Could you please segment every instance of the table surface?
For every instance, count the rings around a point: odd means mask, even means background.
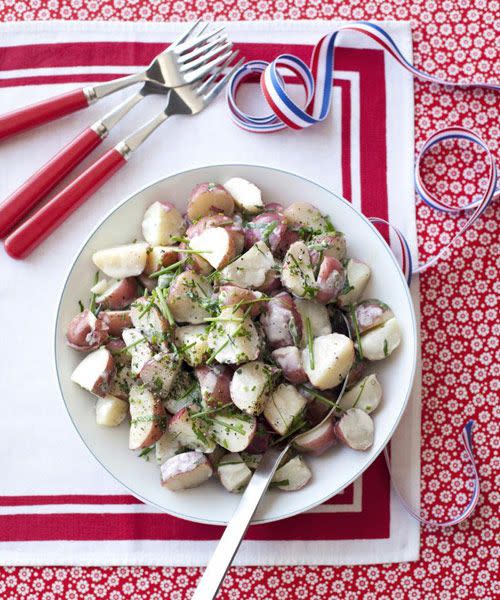
[[[420,561],[400,564],[347,567],[262,567],[232,568],[219,597],[224,600],[257,599],[407,599],[493,598],[498,592],[498,494],[493,481],[498,472],[499,421],[495,413],[499,383],[498,329],[498,230],[500,204],[492,205],[446,260],[421,276],[423,368],[422,427],[422,498],[424,515],[440,520],[446,518],[457,504],[463,507],[468,500],[468,480],[458,433],[468,418],[476,419],[474,445],[481,481],[481,499],[472,519],[452,529],[422,528]],[[443,0],[389,0],[385,2],[350,0],[257,0],[183,1],[135,0],[0,0],[0,20],[184,20],[199,17],[236,20],[277,19],[411,20],[413,31],[415,65],[437,76],[454,80],[492,80],[500,70],[495,40],[499,37],[498,0]],[[191,596],[201,569],[132,567],[100,568],[0,568],[0,597],[7,599],[143,599],[185,600]],[[480,90],[445,90],[434,85],[415,82],[415,124],[416,150],[430,133],[445,125],[461,125],[474,129],[484,137],[498,160],[500,124],[498,95]],[[448,196],[454,205],[483,183],[480,157],[473,148],[438,149],[425,164],[425,176],[429,186]],[[417,221],[421,259],[433,254],[453,233],[464,220],[436,214],[417,199]]]

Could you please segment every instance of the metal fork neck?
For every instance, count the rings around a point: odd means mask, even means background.
[[[83,92],[86,97],[89,104],[91,104],[101,98],[137,83],[143,82],[147,79],[145,73],[142,71],[130,75],[119,78],[100,84],[83,88]]]
[[[143,126],[115,146],[115,148],[127,161],[130,157],[131,153],[137,149],[159,126],[167,120],[168,115],[163,112],[157,115]]]

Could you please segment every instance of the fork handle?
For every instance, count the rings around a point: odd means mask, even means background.
[[[27,213],[56,185],[95,148],[101,143],[104,137],[89,127],[83,131],[43,166],[0,205],[0,239],[9,234]]]
[[[5,249],[10,256],[18,259],[26,257],[80,206],[88,198],[96,191],[117,171],[127,162],[124,155],[115,148],[112,148],[65,188],[34,214],[10,235],[4,242]]]
[[[72,113],[89,106],[89,101],[83,87],[58,96],[56,96],[0,116],[0,139],[9,137],[26,130],[30,129]]]
[[[283,449],[271,448],[264,454],[245,491],[235,512],[231,518],[210,560],[191,600],[211,600],[215,598],[226,573],[234,558],[252,518],[270,483],[280,461],[290,446],[288,445]]]

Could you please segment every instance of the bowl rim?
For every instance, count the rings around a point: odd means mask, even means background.
[[[398,415],[392,428],[378,450],[364,467],[345,483],[345,487],[349,486],[364,473],[373,463],[389,443],[397,428],[405,411],[413,389],[418,357],[418,332],[414,305],[409,286],[395,256],[387,243],[375,226],[359,211],[348,201],[326,187],[304,176],[288,170],[254,163],[230,162],[222,163],[201,165],[180,171],[172,172],[141,187],[111,208],[100,220],[88,235],[75,254],[65,275],[59,296],[54,322],[53,355],[55,372],[60,395],[68,416],[85,447],[99,464],[116,481],[132,495],[148,505],[157,508],[162,512],[182,519],[203,524],[224,526],[230,521],[230,515],[226,521],[200,518],[189,516],[166,508],[148,499],[127,485],[104,464],[88,445],[70,411],[63,392],[59,373],[57,357],[57,332],[63,298],[66,292],[69,279],[77,261],[91,239],[110,217],[124,205],[140,194],[161,183],[180,175],[184,175],[205,169],[228,167],[255,168],[295,177],[321,189],[349,207],[352,212],[366,223],[382,243],[385,250],[396,267],[407,298],[410,310],[412,334],[412,367],[407,390]],[[252,519],[251,525],[270,523],[295,516],[322,504],[337,494],[337,490],[302,508],[280,516],[267,518]]]

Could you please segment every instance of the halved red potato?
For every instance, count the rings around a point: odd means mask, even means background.
[[[308,346],[303,351],[303,362],[304,368],[312,385],[322,390],[333,388],[341,384],[347,375],[355,359],[354,345],[351,339],[341,334],[335,333],[317,337],[313,340],[312,349],[312,360]]]
[[[114,357],[116,363],[118,358],[119,357],[123,357],[127,360],[123,361],[117,361],[120,362],[128,363],[130,362],[128,354],[124,351],[126,347],[125,342],[120,338],[115,339],[111,339],[107,342],[105,347],[109,350]]]
[[[203,453],[191,451],[174,455],[163,463],[160,468],[162,485],[172,491],[175,491],[197,487],[206,481],[212,476],[213,470],[208,460]]]
[[[339,403],[339,407],[345,411],[351,408],[360,408],[369,414],[375,410],[380,403],[382,396],[382,389],[375,373],[364,378],[353,387],[344,393]]]
[[[319,425],[323,420],[331,409],[330,405],[325,403],[318,398],[314,396],[308,403],[306,409],[306,417],[309,424],[313,427]],[[327,391],[322,393],[322,395],[328,398],[330,395]],[[307,397],[309,395],[306,393],[304,394],[304,390],[302,387],[300,392]],[[330,398],[334,403],[335,399],[335,395],[331,395],[334,396]]]
[[[197,367],[194,372],[196,377],[199,382],[203,408],[215,408],[227,404],[231,402],[230,386],[233,373],[231,369],[224,365],[217,365],[211,366],[203,365]]]
[[[122,337],[127,347],[127,351],[131,357],[131,373],[134,375],[139,375],[145,363],[152,358],[153,352],[151,347],[143,334],[136,329],[125,329],[122,333]]]
[[[234,373],[230,385],[230,392],[231,398],[234,404],[243,411],[251,415],[257,415],[262,412],[267,401],[273,385],[273,374],[272,367],[260,361],[252,361],[240,366]]]
[[[127,416],[129,408],[129,403],[126,401],[115,396],[108,394],[105,396],[97,399],[96,406],[96,421],[97,425],[108,427],[115,427],[121,424]]]
[[[218,294],[219,301],[222,306],[230,306],[241,305],[246,310],[251,306],[250,316],[254,318],[260,314],[265,306],[265,301],[252,303],[253,301],[257,300],[263,296],[262,292],[247,289],[232,285],[221,285]]]
[[[181,214],[174,205],[168,202],[157,202],[150,205],[144,214],[142,222],[142,230],[144,238],[150,246],[167,246],[175,242],[174,238],[181,236],[184,232],[185,228],[184,220]]]
[[[323,304],[327,304],[334,301],[343,289],[345,281],[345,271],[340,261],[333,257],[329,256],[324,256],[321,263],[316,282],[318,290],[314,299]]]
[[[242,492],[252,477],[252,472],[243,460],[239,453],[229,453],[222,457],[218,464],[217,471],[219,477],[222,484],[229,492],[236,493]]]
[[[291,383],[295,385],[307,382],[308,378],[303,366],[301,351],[295,346],[289,346],[276,349],[271,354],[272,358],[283,373],[283,376]]]
[[[251,441],[246,450],[249,454],[258,455],[265,453],[269,446],[271,442],[272,438],[272,433],[268,431],[265,425],[265,421],[258,421],[256,431]],[[263,419],[262,417],[259,418]]]
[[[276,212],[280,214],[284,214],[285,209],[282,204],[276,202],[273,202],[269,203],[265,203],[264,206],[264,212]]]
[[[346,269],[346,279],[343,291],[342,292],[337,299],[339,306],[345,307],[358,301],[362,294],[371,276],[371,271],[368,265],[356,259],[349,259]]]
[[[263,203],[261,190],[254,184],[242,178],[234,177],[225,182],[223,186],[232,196],[236,205],[241,211],[253,214],[262,211],[264,207]]]
[[[351,313],[349,316],[354,332],[357,326],[358,333],[363,333],[371,329],[378,327],[390,319],[394,318],[394,314],[388,305],[376,299],[368,299],[357,304],[354,309],[354,319]]]
[[[213,268],[207,260],[200,255],[194,254],[187,252],[183,252],[184,249],[188,249],[188,244],[182,242],[179,247],[180,248],[179,259],[186,261],[184,264],[186,270],[192,271],[200,275],[208,275],[213,272]]]
[[[281,242],[276,251],[277,256],[284,256],[292,244],[300,240],[300,236],[298,232],[288,227],[282,237]]]
[[[292,423],[302,412],[306,404],[306,399],[298,392],[294,386],[287,384],[281,384],[274,390],[266,404],[264,410],[264,416],[269,424],[276,432],[282,436],[286,434]]]
[[[281,292],[272,298],[269,302],[265,303],[265,307],[260,320],[270,347],[273,349],[294,345],[299,345],[302,337],[303,325],[301,317],[295,305],[294,300],[287,292]]]
[[[288,223],[294,227],[299,228],[303,227],[319,234],[323,232],[327,229],[327,222],[319,210],[312,205],[306,202],[297,202],[293,203],[285,209],[284,213]]]
[[[210,317],[210,313],[205,306],[205,302],[210,299],[213,293],[213,288],[209,285],[205,279],[192,271],[185,271],[177,276],[170,285],[167,301],[175,321],[194,324],[203,322],[205,318]]]
[[[341,261],[345,258],[346,250],[346,241],[343,233],[335,231],[316,236],[307,244],[310,252],[311,260],[314,266],[318,265],[324,256],[329,256]]]
[[[235,238],[227,228],[223,227],[209,227],[198,235],[191,238],[189,244],[190,248],[202,253],[202,257],[215,269],[219,269],[225,266],[237,256]]]
[[[187,216],[192,221],[208,215],[212,213],[222,212],[226,215],[232,215],[234,211],[234,200],[230,193],[222,186],[216,183],[209,182],[199,184],[194,188],[189,199],[187,209]]]
[[[161,400],[143,386],[133,385],[130,390],[129,399],[131,422],[129,436],[129,449],[134,450],[150,446],[160,439],[167,426],[167,415]]]
[[[137,297],[137,283],[136,278],[131,277],[130,277],[116,281],[111,285],[101,294],[96,297],[96,303],[101,305],[104,309],[119,310],[129,306],[133,300]]]
[[[133,326],[138,330],[153,344],[158,344],[164,339],[165,335],[170,329],[169,323],[160,311],[155,304],[151,304],[152,300],[151,298],[140,297],[131,305],[130,316]]]
[[[372,418],[363,410],[359,408],[351,408],[342,416],[335,426],[335,433],[340,442],[355,450],[367,450],[372,446],[374,437],[374,424]]]
[[[108,333],[112,336],[116,337],[121,336],[124,329],[132,327],[132,323],[129,310],[107,310],[99,312],[99,318],[108,328]]]
[[[238,364],[257,359],[260,352],[260,339],[256,327],[249,316],[245,317],[243,309],[236,309],[233,307],[224,307],[213,327],[208,334],[208,347],[212,350],[212,354],[217,362],[225,364]]]
[[[110,381],[114,371],[114,361],[110,352],[106,348],[102,347],[87,355],[74,370],[71,376],[71,380],[90,392],[101,397],[105,396],[108,390]]]
[[[173,353],[164,351],[156,354],[149,360],[145,363],[140,372],[140,377],[145,386],[161,398],[167,397],[170,390],[180,368],[181,364],[177,356]]]
[[[282,289],[281,281],[279,272],[272,268],[267,271],[264,281],[261,285],[256,288],[261,292],[265,294],[269,295]]]
[[[303,326],[302,337],[302,346],[306,345],[307,339],[306,323],[308,318],[311,329],[312,336],[317,337],[322,335],[326,335],[332,332],[332,328],[327,307],[313,300],[308,300],[300,298],[295,298],[295,305],[301,317]]]
[[[322,423],[310,430],[302,434],[296,438],[293,444],[298,451],[310,453],[316,455],[320,455],[337,442],[336,439],[333,418],[329,418]]]
[[[249,250],[223,269],[221,273],[223,282],[232,284],[244,288],[258,288],[265,283],[267,272],[274,266],[274,258],[266,244],[261,241],[252,246]]]
[[[257,421],[254,417],[231,408],[212,416],[208,428],[214,440],[221,446],[230,452],[240,452],[247,449],[251,443],[255,435],[257,427]]]
[[[70,347],[81,352],[89,352],[96,349],[107,342],[109,335],[109,326],[101,320],[97,319],[90,310],[86,309],[73,317],[68,326],[66,334],[67,342]]]
[[[307,484],[312,477],[312,473],[302,457],[300,456],[296,456],[287,462],[277,470],[272,480],[273,486],[285,491],[295,491],[299,490]]]
[[[287,231],[287,224],[284,216],[280,213],[264,212],[253,218],[245,227],[245,248],[250,248],[259,241],[263,241],[270,248],[273,253],[277,252],[283,246],[285,235]]]
[[[165,461],[179,453],[182,448],[176,436],[171,433],[167,429],[163,434],[160,439],[156,442],[155,447],[155,456],[157,463],[161,465]]]
[[[175,331],[175,342],[177,347],[181,353],[182,357],[190,367],[195,367],[203,364],[207,357],[209,351],[207,329],[205,325],[193,325],[187,326],[177,327]]]
[[[230,231],[233,236],[236,248],[236,254],[240,254],[243,250],[244,246],[244,233],[242,225],[241,217],[238,215],[227,216],[223,214],[215,214],[203,217],[189,226],[186,232],[186,237],[190,239],[201,234],[205,229],[215,227],[223,227]]]
[[[170,420],[168,427],[168,431],[173,435],[175,435],[180,445],[187,448],[207,453],[212,452],[215,448],[215,444],[204,420],[192,418],[190,412],[189,408],[186,407],[178,411]]]
[[[366,371],[368,363],[365,359],[361,360],[357,355],[356,359],[349,372],[349,377],[347,385],[347,389],[349,389],[358,383],[363,377]]]
[[[297,241],[291,245],[286,254],[282,266],[281,279],[283,286],[295,296],[301,297],[312,298],[317,294],[317,286],[315,281],[315,277],[307,246],[303,241]]]
[[[391,318],[382,325],[365,333],[361,337],[361,346],[363,357],[370,361],[381,360],[388,357],[399,345],[401,341],[401,335],[399,325],[395,318]],[[359,350],[358,344],[355,345]]]
[[[148,249],[147,259],[144,272],[147,276],[153,273],[173,264],[179,260],[178,247],[172,246],[154,246]]]
[[[147,256],[148,244],[143,242],[133,243],[105,249],[95,252],[92,257],[94,264],[104,273],[109,277],[116,279],[121,279],[138,276],[143,272],[147,261]]]

